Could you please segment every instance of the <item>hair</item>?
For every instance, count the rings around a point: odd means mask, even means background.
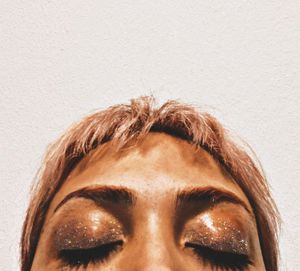
[[[30,271],[47,211],[52,200],[72,170],[83,157],[98,146],[108,141],[112,141],[112,150],[118,151],[126,146],[130,142],[137,142],[142,139],[150,132],[163,132],[183,139],[196,146],[203,148],[214,157],[240,187],[249,200],[255,216],[264,263],[267,271],[277,271],[279,255],[278,240],[278,233],[280,221],[278,211],[272,198],[266,178],[261,166],[254,154],[245,148],[234,142],[227,131],[213,116],[205,112],[199,112],[194,107],[174,101],[169,101],[157,108],[153,97],[146,96],[131,100],[131,104],[122,104],[113,106],[88,116],[73,126],[53,144],[47,150],[43,163],[37,175],[35,184],[32,189],[30,201],[23,227],[21,242],[21,271]]]

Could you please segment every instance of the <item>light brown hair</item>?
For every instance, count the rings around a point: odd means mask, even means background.
[[[113,141],[114,151],[118,151],[130,142],[137,142],[151,132],[163,132],[186,140],[191,144],[201,147],[211,154],[230,175],[241,188],[247,197],[252,207],[256,220],[261,248],[265,265],[267,271],[277,271],[279,254],[278,243],[278,237],[279,215],[275,204],[271,196],[269,187],[262,169],[256,158],[242,147],[232,141],[228,133],[212,115],[204,112],[199,112],[191,106],[174,101],[168,101],[159,108],[155,108],[153,97],[142,97],[137,99],[133,99],[129,105],[124,104],[113,106],[105,110],[94,113],[73,126],[48,149],[42,166],[37,176],[37,182],[33,189],[29,206],[23,228],[21,243],[21,270],[26,271],[30,270],[47,211],[54,196],[60,188],[68,175],[82,158],[98,146],[108,141]]]

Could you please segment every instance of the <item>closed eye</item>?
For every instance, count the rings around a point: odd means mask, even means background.
[[[228,252],[215,250],[208,247],[202,246],[194,243],[186,242],[185,247],[193,250],[197,257],[201,258],[205,265],[210,265],[214,271],[220,271],[246,271],[249,266],[253,264],[248,255],[233,253],[235,252]]]
[[[94,263],[103,262],[109,258],[112,254],[122,248],[123,242],[122,240],[118,240],[113,242],[112,242],[101,245],[96,247],[84,249],[76,249],[78,248],[72,249],[65,249],[60,251],[59,254],[59,258],[63,261],[64,265],[65,266],[78,268],[79,267],[86,267],[91,263],[96,264]]]

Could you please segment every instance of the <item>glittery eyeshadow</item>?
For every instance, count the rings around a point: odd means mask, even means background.
[[[205,214],[200,220],[200,224],[199,222],[194,224],[187,229],[184,235],[185,242],[193,243],[200,246],[207,247],[211,249],[223,252],[236,253],[238,254],[249,255],[250,251],[250,241],[248,235],[236,226],[230,219],[222,218],[218,218],[212,219],[209,215]]]
[[[97,247],[123,238],[122,230],[120,224],[113,220],[103,221],[99,224],[100,223],[94,223],[94,224],[89,221],[82,221],[72,220],[65,223],[61,224],[55,229],[53,237],[54,245],[58,251],[64,250],[79,249],[85,249]]]

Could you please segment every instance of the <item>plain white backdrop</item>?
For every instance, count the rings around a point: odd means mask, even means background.
[[[18,270],[20,232],[29,198],[30,184],[38,168],[47,145],[58,137],[72,122],[97,109],[102,109],[115,103],[126,102],[131,98],[152,93],[160,103],[172,98],[209,109],[229,128],[248,142],[256,152],[264,167],[283,218],[283,229],[281,234],[282,270],[296,270],[300,264],[300,215],[299,211],[300,199],[300,119],[300,1],[295,0],[251,1],[236,0],[222,1],[144,1],[41,0],[37,1],[1,0],[0,9],[0,137],[1,148],[0,163],[1,180],[0,193],[0,271]]]

